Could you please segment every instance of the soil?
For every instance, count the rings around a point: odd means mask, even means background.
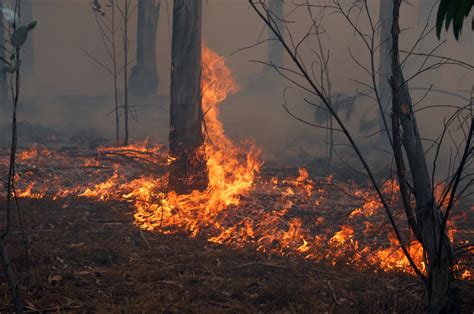
[[[143,232],[133,224],[133,209],[127,203],[113,202],[102,203],[72,200],[20,200],[29,254],[27,261],[17,218],[12,223],[13,228],[7,238],[9,253],[19,276],[19,285],[26,312],[184,312],[201,313],[234,312],[348,313],[415,312],[424,311],[424,288],[415,277],[396,273],[390,274],[354,271],[340,266],[335,267],[294,258],[275,256],[256,252],[253,248],[235,249],[210,243],[202,238],[190,238],[183,234],[166,234]],[[461,286],[463,298],[463,312],[470,313],[474,310],[474,292],[470,283],[462,282]],[[12,310],[8,287],[4,277],[1,284],[1,312],[8,312]]]

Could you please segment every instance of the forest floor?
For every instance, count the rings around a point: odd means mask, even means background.
[[[326,246],[327,254],[337,248],[348,253],[341,257],[341,263],[331,263],[332,258],[321,262],[305,259],[304,255],[290,254],[287,245],[281,248],[282,255],[259,252],[251,245],[245,245],[241,248],[211,243],[204,232],[192,237],[184,230],[173,230],[173,234],[144,231],[137,226],[134,216],[136,209],[131,202],[120,201],[115,198],[98,201],[72,194],[66,197],[51,197],[58,194],[53,189],[39,199],[35,199],[35,194],[20,199],[23,227],[27,239],[28,257],[25,253],[24,242],[17,215],[12,215],[11,228],[7,240],[7,248],[19,278],[19,286],[25,309],[29,312],[181,312],[206,313],[229,312],[340,313],[388,313],[423,312],[425,304],[424,288],[420,280],[411,275],[395,271],[384,273],[368,266],[362,270],[348,266],[346,262],[356,257],[351,234],[344,246]],[[340,171],[336,184],[327,182],[326,175],[336,173],[333,168],[324,174],[318,165],[314,165],[321,177],[311,175],[313,189],[310,194],[296,177],[298,169],[285,167],[279,164],[267,164],[255,182],[255,190],[242,198],[239,209],[256,221],[280,206],[279,201],[293,204],[286,215],[268,216],[278,218],[284,234],[290,234],[288,223],[299,217],[303,223],[324,220],[324,227],[308,230],[322,236],[326,233],[337,235],[343,223],[350,223],[362,245],[372,239],[376,245],[387,244],[387,239],[376,236],[381,232],[386,235],[386,218],[382,212],[369,217],[361,215],[351,219],[349,214],[363,202],[342,189],[356,186],[347,183],[349,171]],[[78,149],[47,150],[39,146],[20,152],[18,167],[20,181],[36,183],[36,188],[54,187],[63,190],[81,183],[91,187],[110,178],[115,173],[113,163],[121,163],[124,168],[120,176],[126,182],[156,166],[142,157],[137,161],[128,155],[97,153],[95,149],[85,148]],[[464,313],[474,312],[474,291],[472,281],[460,281]],[[11,300],[6,278],[0,273],[0,312],[11,312]],[[468,219],[462,218],[459,227],[469,232],[460,235],[472,237],[473,216],[468,214]],[[223,223],[239,225],[239,219],[230,215]],[[6,149],[0,156],[0,165],[5,165],[9,153]],[[373,225],[371,236],[364,236],[363,230]],[[292,193],[282,196],[289,188],[294,189]],[[279,185],[272,184],[274,178],[279,178]],[[99,162],[99,166],[91,163],[90,158]],[[266,248],[271,251],[271,241]],[[143,156],[148,157],[150,153],[146,151]],[[310,164],[307,171],[313,172]]]
[[[25,308],[32,312],[66,311],[93,312],[266,312],[345,313],[418,312],[423,311],[423,287],[415,277],[394,273],[389,274],[355,271],[345,267],[332,267],[298,258],[289,258],[259,253],[252,248],[236,249],[210,243],[204,238],[189,238],[184,235],[167,235],[142,231],[134,225],[133,212],[128,203],[107,203],[85,202],[64,203],[44,200],[22,200],[22,206],[29,251],[29,264],[26,259],[21,234],[17,229],[9,238],[8,246],[12,260],[20,276],[20,288]],[[474,308],[474,292],[470,283],[462,283],[464,305],[463,312],[471,313]],[[2,278],[0,312],[10,311],[10,297],[7,284]]]

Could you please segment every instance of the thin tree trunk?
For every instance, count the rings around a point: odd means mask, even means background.
[[[0,61],[1,65],[0,70],[0,108],[5,109],[7,106],[9,89],[8,88],[7,73],[2,68],[7,65],[2,61]],[[1,47],[5,47],[5,30],[4,26],[3,13],[2,15],[1,10],[3,7],[3,1],[1,0],[0,1],[0,58],[4,59],[5,55],[5,49],[1,48]]]
[[[276,38],[273,33],[271,29],[269,29],[269,36],[268,53],[267,62],[273,64],[280,66],[284,66],[284,53],[283,48],[280,42]],[[284,10],[283,6],[284,2],[283,0],[270,0],[269,7],[269,19],[274,22],[278,29],[283,33],[283,28],[284,24],[283,22],[284,14]]]
[[[427,255],[428,285],[428,291],[429,311],[433,313],[450,313],[459,311],[458,291],[453,282],[454,278],[451,269],[453,255],[451,245],[446,233],[442,233],[442,216],[435,204],[432,186],[424,151],[413,110],[413,105],[408,86],[404,80],[400,62],[398,38],[399,34],[399,16],[401,0],[394,0],[392,34],[392,98],[393,113],[394,147],[397,153],[396,147],[401,144],[397,142],[400,124],[403,134],[401,139],[409,165],[410,171],[414,186],[414,193],[416,201],[416,217],[418,230],[413,230],[418,237]],[[438,246],[442,238],[442,244],[439,253]],[[395,156],[400,160],[404,156]]]
[[[124,8],[123,23],[124,21],[124,36],[123,40],[124,56],[124,117],[125,123],[124,127],[125,131],[124,140],[124,146],[127,146],[129,142],[129,118],[128,95],[128,50],[129,46],[128,37],[128,26],[130,10],[130,0],[124,0],[125,5]]]
[[[115,112],[116,134],[116,147],[120,146],[120,114],[119,110],[118,89],[118,83],[117,64],[116,41],[116,35],[115,10],[116,10],[115,6],[115,2],[112,2],[111,12],[111,32],[112,60],[113,74],[114,96]]]
[[[208,182],[204,149],[203,118],[201,103],[201,38],[202,0],[175,0],[173,12],[172,58],[171,63],[171,93],[170,116],[170,132],[169,136],[170,154],[174,160],[171,166],[169,182],[169,187],[178,193],[185,194],[197,189],[202,190],[206,188]]]
[[[132,95],[143,96],[155,95],[157,91],[159,80],[157,69],[156,38],[161,4],[161,0],[139,0],[138,5],[137,31],[136,64],[131,71],[129,82],[129,89]]]

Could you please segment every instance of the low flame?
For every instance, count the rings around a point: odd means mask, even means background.
[[[203,191],[194,191],[188,195],[180,195],[167,189],[168,174],[164,171],[173,161],[161,147],[145,142],[118,148],[101,147],[98,151],[98,157],[79,157],[69,158],[64,154],[57,154],[35,146],[30,150],[19,153],[19,163],[41,164],[47,160],[59,169],[67,164],[78,171],[68,169],[68,176],[72,172],[78,177],[74,185],[48,173],[42,185],[30,182],[17,190],[17,196],[28,198],[42,198],[52,194],[55,199],[73,196],[105,201],[127,201],[135,207],[135,223],[142,229],[167,233],[185,232],[191,236],[206,236],[210,242],[239,247],[250,245],[263,252],[288,256],[301,256],[312,261],[325,261],[334,265],[343,263],[358,269],[367,269],[413,273],[412,269],[399,247],[394,235],[379,225],[385,219],[381,203],[372,191],[359,188],[352,183],[344,185],[344,193],[332,188],[335,184],[332,176],[316,181],[311,179],[307,170],[303,168],[299,169],[297,176],[282,178],[275,176],[266,179],[260,172],[259,150],[251,141],[237,145],[225,135],[223,126],[219,119],[219,108],[229,95],[237,92],[238,88],[223,58],[205,47],[202,54],[203,61],[202,76],[202,104],[205,120],[203,130],[206,134],[205,147],[209,177],[208,187]],[[409,250],[415,262],[421,270],[425,271],[424,253],[419,243],[412,241]],[[388,181],[381,187],[391,204],[397,204],[398,186],[395,181]],[[333,195],[341,195],[358,202],[348,210],[332,210],[338,202]],[[472,270],[462,266],[458,271],[460,278],[473,280]],[[37,177],[33,170],[27,170],[19,180],[24,181]],[[452,221],[448,227],[450,238],[454,241],[455,226]],[[59,186],[58,191],[48,191],[38,186]],[[150,174],[145,176],[137,170],[138,166]],[[83,186],[84,178],[96,183]],[[100,182],[96,182],[98,178],[105,178]],[[340,218],[335,214],[343,212]]]

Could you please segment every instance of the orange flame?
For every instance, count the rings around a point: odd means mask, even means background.
[[[164,169],[174,161],[157,145],[150,145],[147,141],[120,148],[101,147],[94,158],[71,158],[36,146],[19,154],[19,162],[35,164],[47,160],[58,165],[71,164],[76,168],[87,169],[88,178],[101,178],[85,186],[79,183],[65,187],[57,177],[47,176],[47,184],[37,184],[30,182],[17,189],[18,197],[43,198],[49,193],[55,198],[75,196],[95,199],[101,201],[117,200],[130,202],[135,208],[135,223],[142,229],[167,233],[186,231],[190,236],[205,235],[210,242],[237,246],[252,245],[259,251],[285,255],[297,255],[313,261],[326,261],[334,265],[344,263],[358,269],[369,268],[377,270],[406,272],[413,274],[411,267],[399,247],[395,236],[391,233],[375,244],[369,243],[368,238],[376,238],[387,232],[377,227],[377,219],[385,222],[381,203],[370,189],[360,189],[353,183],[345,186],[346,195],[359,201],[345,211],[342,222],[335,223],[332,208],[338,203],[329,187],[335,185],[333,175],[315,182],[306,169],[301,168],[295,177],[263,179],[259,174],[261,163],[259,159],[260,150],[250,141],[238,146],[225,135],[222,123],[219,119],[219,108],[229,95],[238,92],[238,87],[223,59],[207,48],[203,48],[202,91],[202,104],[205,120],[204,131],[206,135],[205,148],[209,178],[208,188],[202,192],[194,191],[188,195],[180,195],[167,191],[168,175],[156,173],[144,176],[131,171],[116,160],[117,155]],[[424,253],[420,244],[413,240],[408,250],[421,271],[425,271]],[[396,181],[390,179],[381,188],[396,209],[399,187]],[[473,280],[472,269],[458,268],[460,278]],[[448,223],[448,232],[453,242],[456,230],[453,219]],[[61,186],[57,191],[38,190],[38,186],[55,185]],[[19,180],[27,182],[26,177],[37,178],[32,170]],[[308,218],[304,214],[295,216],[294,210],[313,213]],[[259,203],[258,195],[264,195],[265,202]],[[103,169],[108,169],[108,178],[104,179]],[[106,166],[103,157],[112,157]],[[84,179],[84,173],[80,173],[79,178]]]

